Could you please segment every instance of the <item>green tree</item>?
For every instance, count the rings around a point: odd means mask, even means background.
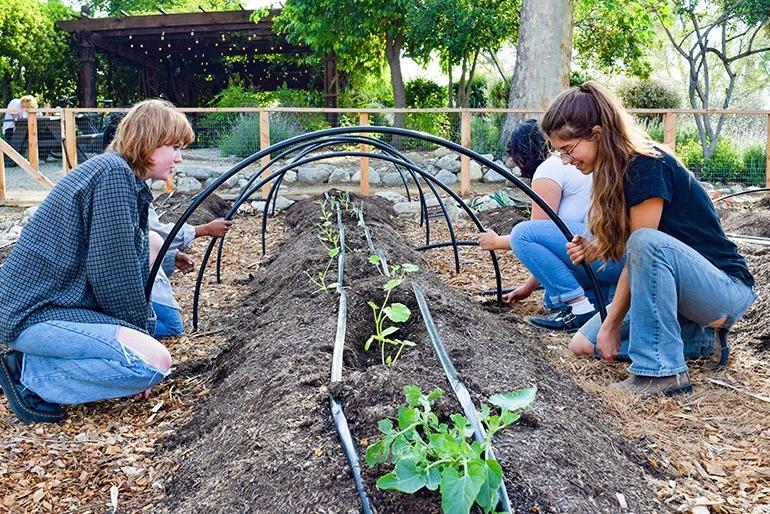
[[[282,12],[275,20],[275,27],[291,42],[310,46],[319,56],[332,53],[337,56],[339,69],[346,71],[366,70],[376,72],[384,54],[389,67],[395,109],[406,107],[404,84],[401,68],[401,55],[404,42],[405,14],[409,2],[405,0],[286,0]],[[396,114],[393,123],[400,127],[404,126],[404,114]]]
[[[408,26],[406,44],[408,54],[419,62],[427,63],[436,52],[449,78],[448,93],[449,105],[453,107],[468,107],[476,67],[480,53],[485,50],[496,51],[506,42],[515,39],[518,33],[519,16],[521,0],[488,0],[481,2],[470,0],[422,0],[410,4],[407,19]],[[455,79],[453,71],[457,65],[460,69],[460,76]]]
[[[0,82],[2,86],[4,106],[11,98],[26,94],[34,94],[42,101],[52,101],[58,98],[71,95],[75,89],[75,80],[77,76],[77,65],[74,58],[72,42],[70,36],[55,27],[55,22],[73,17],[74,13],[57,0],[41,3],[29,0],[0,0]]]
[[[740,65],[748,59],[770,51],[767,27],[770,20],[770,0],[721,0],[717,2],[701,0],[672,0],[666,9],[653,6],[670,43],[686,62],[689,70],[688,79],[688,97],[691,107],[695,109],[729,108],[740,77]],[[726,115],[717,116],[696,114],[695,119],[705,160],[709,160],[717,149],[718,141]],[[717,88],[715,83],[725,76],[727,81],[726,86]]]

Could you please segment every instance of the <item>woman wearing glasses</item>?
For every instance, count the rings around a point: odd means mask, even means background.
[[[531,273],[524,283],[504,298],[508,302],[520,301],[528,297],[542,284],[544,291],[544,302],[546,307],[557,312],[549,316],[530,318],[532,324],[553,330],[575,331],[595,314],[595,293],[591,288],[591,281],[582,266],[573,264],[566,251],[564,236],[539,206],[533,205],[531,220],[516,225],[509,236],[500,236],[491,230],[479,235],[479,245],[486,250],[511,249]],[[569,155],[548,155],[547,143],[535,120],[529,120],[514,128],[508,150],[510,161],[520,168],[523,177],[532,179],[532,188],[559,216],[574,234],[586,234],[586,216],[591,194],[591,175],[582,173],[569,163]],[[598,262],[593,265],[604,299],[611,298],[621,270],[619,262],[608,263],[603,269]]]
[[[583,173],[593,173],[593,185],[588,227],[593,238],[590,242],[577,236],[566,248],[573,263],[596,259],[625,260],[613,303],[604,322],[596,315],[573,337],[570,347],[578,356],[599,354],[608,362],[621,355],[630,359],[629,378],[613,387],[646,395],[658,394],[673,395],[692,391],[685,359],[711,355],[715,344],[714,327],[723,334],[755,301],[752,276],[736,247],[725,235],[714,207],[704,189],[678,159],[659,146],[640,130],[615,98],[597,83],[588,82],[564,92],[551,104],[542,121],[542,127],[552,146]]]

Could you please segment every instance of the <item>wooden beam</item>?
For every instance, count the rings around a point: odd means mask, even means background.
[[[460,194],[464,196],[470,194],[471,190],[470,183],[470,158],[465,155],[461,155],[460,184]],[[461,114],[461,145],[466,148],[469,148],[471,143],[471,113],[467,111],[463,111]]]
[[[76,131],[75,112],[69,109],[63,109],[64,130],[63,134],[64,144],[63,160],[66,161],[66,173],[77,166],[77,152]]]
[[[153,28],[166,29],[177,27],[185,27],[189,30],[210,27],[218,25],[239,23],[244,25],[249,24],[255,27],[272,28],[272,18],[279,13],[280,9],[272,9],[269,15],[254,23],[249,19],[253,11],[230,11],[214,12],[182,13],[162,15],[149,15],[131,16],[120,18],[103,18],[68,20],[57,22],[57,26],[63,30],[70,32],[85,31],[100,32],[131,29]]]
[[[677,113],[666,113],[664,116],[664,144],[670,148],[672,152],[676,152],[676,133]]]
[[[769,113],[767,123],[767,132],[766,155],[767,157],[766,162],[766,187],[770,187],[770,115]]]
[[[5,182],[5,157],[1,147],[0,150],[0,201],[6,201]]]
[[[88,32],[81,32],[77,34],[79,55],[78,93],[80,106],[85,107],[96,107],[96,87],[95,80],[96,76],[95,67],[95,49],[92,41],[93,35]]]
[[[35,169],[39,171],[40,169],[39,161],[38,140],[37,117],[37,112],[28,112],[27,124],[28,136],[28,154],[30,165]]]
[[[260,149],[262,150],[270,146],[270,139],[269,112],[265,111],[261,111],[259,114],[260,140]],[[262,188],[262,197],[267,199],[270,189],[270,182],[266,182]],[[268,154],[262,157],[261,161],[262,167],[268,164],[270,160],[270,155]],[[265,172],[262,178],[266,177],[268,172]],[[269,207],[265,204],[265,211]]]
[[[0,138],[0,153],[4,153],[8,155],[11,160],[12,160],[31,176],[31,177],[45,188],[49,190],[53,188],[54,183],[37,170],[32,167],[29,162],[25,159],[9,144],[4,140]]]
[[[369,157],[360,157],[360,182],[359,191],[361,195],[370,196],[369,171]],[[359,113],[359,126],[369,126],[369,113]],[[361,148],[361,152],[368,152],[368,145],[362,143]]]

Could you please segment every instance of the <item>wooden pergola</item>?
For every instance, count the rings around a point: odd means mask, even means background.
[[[149,15],[105,18],[87,18],[58,22],[60,29],[75,33],[78,42],[80,63],[78,96],[80,107],[95,107],[96,95],[95,55],[97,50],[112,58],[126,61],[137,67],[140,74],[140,95],[146,97],[164,95],[179,106],[194,106],[200,81],[218,80],[226,85],[229,73],[237,73],[262,90],[272,90],[284,83],[293,88],[317,87],[318,73],[305,66],[273,62],[268,56],[288,55],[297,57],[310,53],[310,49],[290,44],[284,37],[274,32],[272,20],[280,11],[275,9],[257,23],[250,19],[253,10]],[[327,107],[337,107],[338,84],[335,55],[324,58],[322,78]]]

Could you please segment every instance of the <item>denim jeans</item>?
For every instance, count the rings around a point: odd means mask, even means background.
[[[546,307],[553,308],[563,307],[567,302],[585,295],[597,306],[596,297],[589,277],[582,266],[572,264],[567,254],[566,247],[567,241],[565,237],[551,220],[531,220],[515,225],[510,235],[511,250],[544,287],[544,300]],[[604,299],[608,303],[614,295],[615,288],[622,269],[622,263],[609,261],[604,269],[600,269],[604,261],[598,261],[591,264]],[[565,222],[573,234],[581,235],[585,233],[586,225],[580,222]]]
[[[155,302],[152,302],[152,306],[157,318],[153,336],[157,339],[169,337],[176,337],[181,336],[184,332],[184,326],[181,314],[178,309]]]
[[[153,368],[117,339],[118,325],[81,323],[60,321],[49,321],[29,326],[8,346],[24,354],[21,383],[46,401],[59,404],[80,404],[93,401],[128,396],[144,391],[158,383],[168,374]]]
[[[631,299],[631,306],[622,323],[620,356],[631,360],[630,372],[637,375],[654,377],[669,376],[688,370],[684,360],[709,355],[713,349],[715,337],[713,330],[706,325],[726,317],[723,327],[729,329],[748,309],[757,297],[753,289],[738,279],[724,273],[693,249],[676,239],[654,229],[641,229],[634,232],[628,240],[626,253]],[[595,344],[602,322],[597,314],[580,329],[580,333]]]

